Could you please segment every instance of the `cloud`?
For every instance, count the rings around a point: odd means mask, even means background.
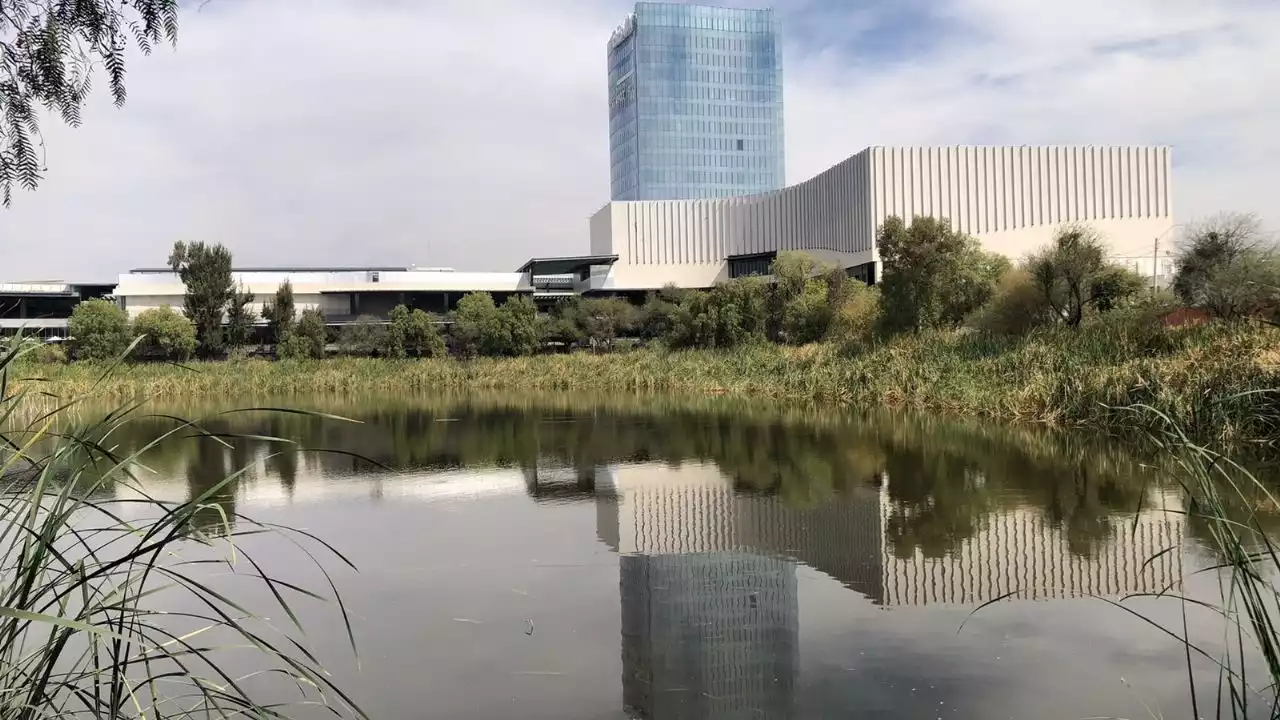
[[[535,254],[579,253],[588,246],[586,218],[609,199],[604,42],[628,7],[618,0],[431,0],[283,0],[271,3],[217,0],[185,15],[177,51],[163,49],[130,65],[129,102],[121,111],[97,97],[78,130],[47,123],[48,179],[36,193],[17,195],[13,209],[0,212],[0,277],[108,279],[131,266],[162,264],[174,239],[222,241],[242,264],[427,264],[472,269],[508,269]],[[908,143],[1167,143],[1175,145],[1175,206],[1182,220],[1220,209],[1262,210],[1273,226],[1280,220],[1270,202],[1280,166],[1280,143],[1273,129],[1280,114],[1280,48],[1268,41],[1280,27],[1279,6],[1264,0],[1127,0],[1123,3],[979,0],[848,3],[831,0],[777,2],[785,24],[788,181],[803,180],[868,145]]]

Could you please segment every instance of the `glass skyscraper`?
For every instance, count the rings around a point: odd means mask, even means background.
[[[612,197],[613,201],[693,199],[753,194],[779,189],[784,185],[783,109],[781,54],[772,10],[732,9],[680,4],[640,2],[613,35],[608,43],[608,67]]]

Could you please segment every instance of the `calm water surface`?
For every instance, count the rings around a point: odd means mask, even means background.
[[[705,404],[696,410],[639,405],[561,407],[505,401],[425,402],[381,400],[314,406],[363,423],[293,415],[215,415],[216,408],[182,408],[215,431],[282,437],[340,453],[295,452],[264,440],[235,439],[230,449],[208,440],[177,442],[147,456],[149,492],[175,500],[198,496],[239,466],[250,469],[220,500],[225,510],[306,529],[331,542],[360,568],[334,576],[352,614],[361,667],[344,651],[345,629],[323,608],[306,608],[307,634],[343,685],[373,717],[384,718],[937,718],[1188,717],[1185,659],[1177,642],[1101,599],[1166,590],[1211,593],[1212,581],[1194,572],[1211,561],[1197,540],[1204,532],[1180,515],[1181,496],[1138,467],[1129,450],[1031,432],[900,417],[836,417]],[[1180,604],[1139,598],[1125,605],[1172,625],[1180,623]],[[273,541],[249,539],[263,563],[292,572],[295,557]],[[160,418],[132,423],[119,442],[137,446],[172,426]],[[1193,613],[1192,627],[1219,636],[1222,626]]]

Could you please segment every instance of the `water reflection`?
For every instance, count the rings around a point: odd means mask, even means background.
[[[318,417],[252,414],[215,416],[202,424],[223,438],[167,444],[143,458],[157,472],[156,494],[198,498],[238,468],[244,475],[210,499],[226,513],[326,503],[339,508],[443,499],[526,496],[533,514],[517,522],[546,523],[554,511],[594,512],[595,538],[580,536],[583,545],[598,541],[618,556],[617,607],[609,611],[620,620],[621,703],[633,718],[792,718],[815,696],[803,694],[801,608],[806,579],[818,574],[861,596],[873,611],[968,607],[1005,597],[1046,600],[1092,595],[1112,597],[1179,589],[1184,578],[1184,535],[1198,530],[1183,520],[1180,495],[1143,470],[1126,450],[1053,435],[898,417],[791,417],[745,411],[520,406],[481,401],[430,405],[322,408],[363,421],[358,425]],[[160,417],[137,421],[116,439],[126,449],[141,446],[173,424]],[[224,516],[211,506],[204,525],[215,532]],[[301,452],[270,437],[336,453]]]

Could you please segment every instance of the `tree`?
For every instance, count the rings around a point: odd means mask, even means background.
[[[825,339],[833,344],[843,353],[847,354],[863,350],[873,342],[875,331],[880,321],[880,292],[878,288],[854,281],[848,288],[841,302],[836,306],[831,320],[828,326]],[[829,286],[828,295],[834,293]]]
[[[250,344],[257,318],[257,313],[251,308],[256,296],[252,293],[242,288],[234,294],[227,313],[227,339],[230,346],[234,348],[244,347]]]
[[[812,278],[827,268],[821,267],[808,253],[788,251],[779,253],[770,266],[770,274],[775,278],[767,300],[767,335],[775,340],[793,342],[789,336],[789,330],[794,331],[797,325],[807,325],[807,317],[802,319],[803,308],[809,307],[809,300],[802,299]],[[802,307],[794,307],[797,303]]]
[[[403,342],[388,343],[388,325],[371,316],[362,316],[353,323],[343,326],[339,332],[337,342],[340,352],[347,355],[358,356],[366,356],[379,355],[383,357],[403,357]]]
[[[976,240],[951,228],[949,222],[931,217],[915,217],[909,227],[899,218],[890,216],[880,228],[877,241],[883,268],[881,288],[882,316],[887,329],[917,331],[929,328],[956,326],[991,298],[996,282],[1009,265],[1007,260],[982,251]]]
[[[406,326],[406,350],[411,357],[422,358],[437,358],[446,356],[447,350],[444,338],[439,326],[433,318],[421,309],[415,309],[411,313]]]
[[[995,335],[1006,336],[1020,336],[1035,328],[1054,321],[1055,317],[1039,287],[1025,267],[1010,270],[1000,281],[990,302],[979,311],[972,322],[979,330]]]
[[[101,299],[90,299],[78,304],[73,311],[68,326],[73,353],[78,359],[91,360],[112,360],[118,358],[128,347],[131,341],[128,315],[112,302]]]
[[[668,284],[658,291],[648,293],[644,304],[640,309],[637,329],[642,338],[650,341],[670,337],[679,313],[679,302],[689,292]]]
[[[580,296],[574,296],[557,302],[548,313],[540,318],[540,338],[543,343],[556,343],[572,348],[586,340],[580,321],[584,299]]]
[[[1221,319],[1232,320],[1259,314],[1268,314],[1280,305],[1280,262],[1275,247],[1263,240],[1261,225],[1254,215],[1226,214],[1212,219],[1192,229],[1180,249],[1177,259],[1177,269],[1173,282],[1173,290],[1184,304],[1202,309]]]
[[[1203,301],[1203,293],[1217,271],[1233,263],[1248,251],[1260,246],[1261,224],[1255,215],[1228,213],[1217,216],[1190,228],[1183,237],[1176,260],[1177,269],[1173,278],[1172,289],[1182,302],[1190,306],[1199,306]]]
[[[672,323],[672,328],[666,343],[674,348],[688,347],[729,348],[765,339],[769,316],[769,291],[765,279],[753,276],[723,282],[706,292],[690,292],[683,295]]]
[[[203,242],[187,243],[179,241],[174,245],[168,264],[180,277],[185,286],[184,311],[194,324],[196,329],[199,355],[209,357],[221,352],[225,344],[223,320],[237,292],[233,277],[231,253],[221,244],[209,245]]]
[[[277,355],[282,359],[322,359],[326,356],[327,331],[323,314],[319,309],[310,308],[303,311],[295,328],[285,336],[284,340],[277,346]]]
[[[190,358],[197,345],[195,328],[191,320],[167,305],[142,311],[134,321],[134,334],[142,337],[135,349],[135,354],[141,358],[159,358],[174,361],[184,361]]]
[[[5,206],[10,205],[14,184],[33,191],[43,178],[44,161],[40,129],[41,107],[57,113],[71,127],[80,126],[82,110],[90,92],[93,69],[100,66],[106,69],[108,87],[117,108],[126,103],[125,59],[133,42],[146,55],[159,42],[177,43],[179,3],[175,0],[87,0],[40,2],[33,0],[15,0],[0,4],[0,92],[0,192]]]
[[[397,305],[390,314],[390,323],[384,344],[386,350],[384,357],[408,357],[423,358],[440,357],[445,354],[446,349],[443,337],[438,328],[429,315],[420,309],[409,310],[405,305]]]
[[[1106,247],[1101,238],[1093,229],[1083,225],[1069,225],[1058,231],[1049,247],[1031,256],[1025,265],[1035,285],[1054,316],[1070,327],[1077,327],[1081,322],[1087,309],[1092,307],[1104,312],[1112,309],[1123,300],[1141,291],[1146,281],[1132,272],[1108,263]]]
[[[291,283],[287,278],[277,289],[274,299],[265,304],[262,312],[263,318],[267,321],[270,337],[277,344],[281,343],[292,330],[295,320],[295,302]]]
[[[469,294],[460,299],[456,308],[453,335],[455,347],[460,355],[471,358],[481,355],[495,354],[495,346],[501,334],[500,321],[498,317],[498,309],[489,293],[480,292]]]
[[[639,316],[636,308],[623,298],[588,298],[577,304],[577,323],[581,330],[580,335],[597,348],[609,348],[617,337],[632,332]]]
[[[539,327],[536,307],[530,298],[523,296],[510,296],[498,310],[499,327],[499,335],[494,339],[493,346],[496,350],[495,355],[519,356],[530,355],[539,349]]]

